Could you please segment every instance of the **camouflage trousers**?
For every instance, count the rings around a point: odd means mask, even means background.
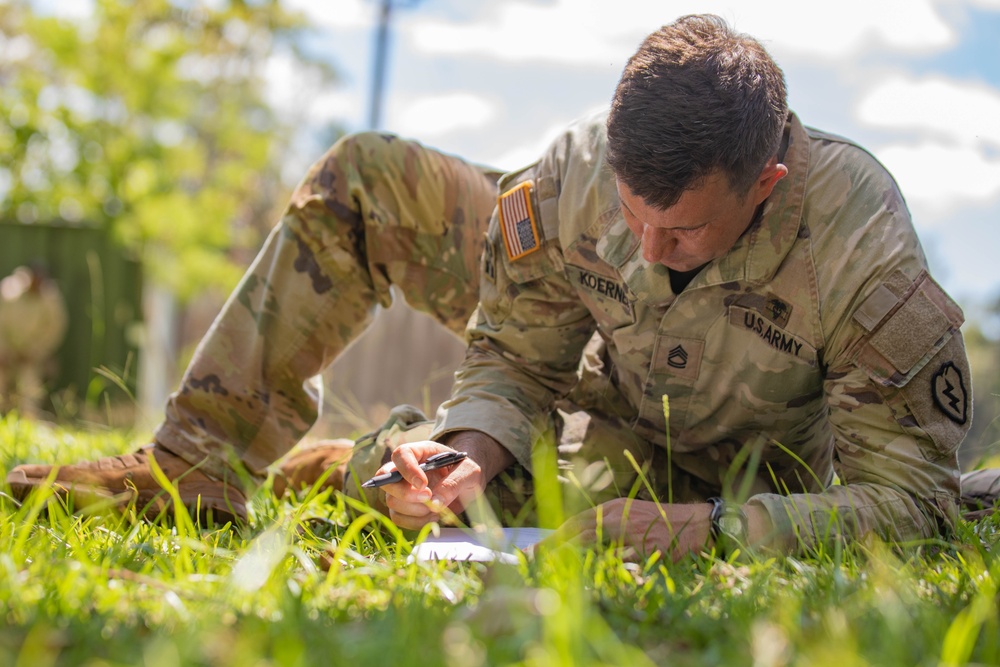
[[[485,232],[495,205],[497,173],[390,135],[366,133],[342,138],[314,165],[294,192],[282,218],[199,345],[177,391],[167,401],[164,420],[155,433],[157,443],[209,473],[222,477],[236,460],[255,478],[265,477],[267,467],[291,449],[316,421],[320,396],[318,375],[370,324],[376,305],[389,306],[393,284],[401,289],[409,305],[432,316],[457,335],[461,335],[478,299],[479,263]]]

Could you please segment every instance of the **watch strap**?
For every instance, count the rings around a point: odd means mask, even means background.
[[[735,549],[746,545],[748,534],[748,518],[740,505],[728,503],[720,497],[713,497],[708,500],[712,505],[710,516],[710,531],[718,552],[726,556]]]

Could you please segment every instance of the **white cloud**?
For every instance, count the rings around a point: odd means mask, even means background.
[[[583,64],[606,63],[610,60],[620,60],[623,50],[611,44],[616,37],[621,37],[620,27],[606,21],[601,31],[602,11],[595,11],[595,0],[577,0],[579,6],[574,10],[565,6],[565,0],[542,6],[513,1],[502,5],[489,5],[490,10],[473,23],[458,23],[435,20],[414,21],[409,31],[418,50],[438,54],[477,54],[508,61],[540,61]],[[627,31],[635,39],[642,35],[634,26],[641,23],[635,19]]]
[[[388,126],[403,135],[422,138],[438,136],[458,130],[481,128],[491,121],[496,111],[495,104],[480,96],[461,92],[433,96],[410,98],[396,97],[390,110]]]
[[[366,108],[367,104],[359,99],[359,92],[342,87],[324,84],[317,74],[301,68],[290,53],[279,51],[268,58],[264,74],[265,83],[264,90],[267,102],[286,116],[308,121],[318,125],[324,125],[332,121],[356,115],[358,110]]]
[[[307,114],[309,122],[315,126],[322,126],[347,119],[351,119],[359,114],[359,110],[367,110],[368,103],[359,92],[337,88],[332,89],[325,89],[310,100]]]
[[[875,153],[897,179],[919,222],[926,225],[935,225],[953,221],[954,212],[964,206],[1000,204],[1000,95],[1000,91],[980,82],[959,81],[939,76],[918,78],[913,76],[895,75],[877,83],[862,96],[855,111],[857,121],[884,132],[884,145]]]
[[[294,102],[298,96],[297,91],[301,89],[301,73],[295,66],[295,62],[289,53],[279,52],[271,55],[268,59],[264,72],[265,86],[264,91],[268,103],[277,108],[287,112],[292,110],[297,106]]]
[[[568,118],[561,118],[550,123],[542,130],[535,132],[529,137],[523,133],[516,134],[520,139],[500,153],[488,156],[483,162],[496,168],[507,170],[519,169],[536,161],[557,137],[561,135],[573,121],[600,112],[606,107],[602,104]]]
[[[919,79],[897,76],[879,83],[862,98],[856,110],[859,121],[876,127],[915,130],[967,147],[980,145],[984,142],[1000,146],[1000,91],[985,84],[952,80],[939,77]]]
[[[344,29],[369,28],[374,25],[376,16],[376,3],[363,0],[338,0],[334,2],[327,0],[284,0],[283,4],[286,9],[303,12],[311,25],[328,29]]]
[[[1000,198],[1000,159],[989,157],[975,147],[949,145],[926,140],[918,144],[906,145],[888,145],[875,151],[878,158],[896,178],[907,200],[925,223],[938,223],[946,221],[949,213],[959,206],[975,203],[984,203]]]
[[[955,43],[956,33],[939,13],[934,0],[843,0],[835,4],[815,5],[812,11],[789,11],[786,5],[762,1],[759,6],[741,4],[735,13],[738,28],[757,37],[776,50],[785,53],[823,58],[845,58],[875,47],[885,47],[897,51],[923,52],[943,49]]]
[[[529,165],[538,159],[546,149],[566,127],[566,123],[558,123],[550,126],[542,132],[536,134],[535,138],[521,141],[507,149],[502,153],[485,161],[485,163],[497,168],[505,170],[513,170]]]
[[[436,54],[476,54],[508,61],[540,61],[590,65],[622,64],[648,32],[682,14],[701,12],[718,13],[740,29],[754,35],[778,51],[802,56],[843,57],[879,44],[898,50],[917,51],[943,48],[955,42],[955,33],[938,13],[933,0],[842,0],[834,6],[824,5],[812,11],[801,8],[790,12],[786,6],[772,1],[736,2],[729,0],[619,0],[611,12],[605,0],[559,0],[539,5],[511,0],[503,4],[490,4],[476,22],[456,23],[437,20],[412,20],[409,31],[418,50]]]

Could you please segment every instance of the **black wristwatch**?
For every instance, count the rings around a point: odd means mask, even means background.
[[[746,547],[748,536],[748,520],[746,514],[739,505],[727,503],[721,497],[713,497],[708,500],[713,506],[710,514],[711,528],[711,534],[715,542],[717,551],[724,555],[731,553],[735,548]]]

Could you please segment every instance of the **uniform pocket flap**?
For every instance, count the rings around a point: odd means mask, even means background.
[[[854,362],[867,372],[871,378],[884,386],[903,386],[944,346],[965,320],[962,311],[926,272],[921,273],[906,292],[901,295],[894,307],[886,311],[879,322],[872,322],[870,308],[866,310],[867,301],[859,310],[866,313],[862,325],[871,332],[862,342]],[[881,287],[874,294],[881,294],[886,291]],[[881,299],[879,303],[885,303],[888,299]]]

